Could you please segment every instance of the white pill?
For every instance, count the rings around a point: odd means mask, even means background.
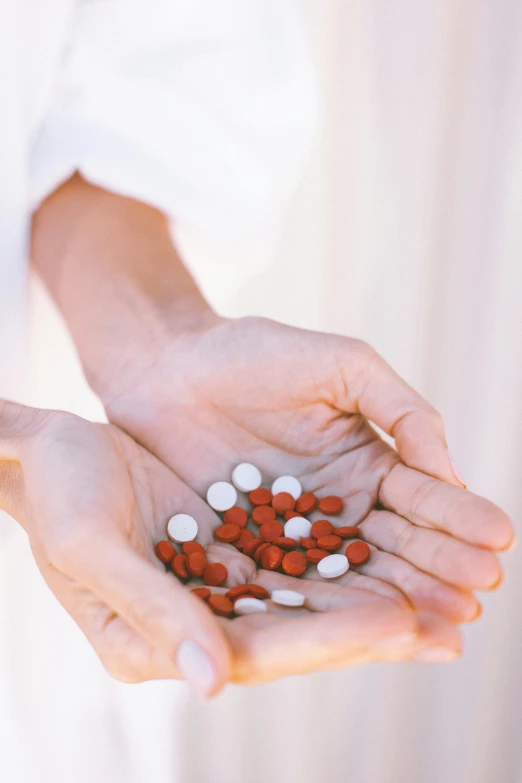
[[[243,492],[249,492],[260,487],[262,482],[262,477],[261,473],[257,467],[250,463],[241,463],[235,467],[232,473],[232,482],[237,489]]]
[[[207,502],[215,511],[226,511],[235,505],[237,501],[237,492],[233,485],[228,482],[221,481],[215,483],[210,486],[207,492]]]
[[[302,488],[299,480],[291,476],[281,476],[274,481],[271,488],[272,494],[275,495],[282,492],[288,492],[296,501],[302,493]]]
[[[309,537],[310,535],[312,525],[308,520],[303,517],[297,517],[293,517],[286,522],[284,526],[284,533],[285,537],[289,537],[294,539],[299,542],[300,537]]]
[[[182,543],[192,541],[196,538],[198,531],[198,526],[196,520],[191,516],[187,514],[177,514],[170,519],[167,526],[167,532],[169,537],[175,542]]]
[[[347,557],[341,554],[333,554],[324,558],[318,563],[317,568],[320,575],[324,578],[336,578],[346,573],[349,569],[349,563]]]
[[[284,606],[293,607],[300,607],[304,605],[305,599],[304,595],[296,591],[284,589],[272,591],[271,598],[274,603]]]
[[[247,615],[265,612],[267,611],[267,606],[265,602],[259,599],[252,597],[242,597],[234,602],[234,611],[240,615]]]

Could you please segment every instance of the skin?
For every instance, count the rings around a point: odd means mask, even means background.
[[[268,481],[286,472],[301,479],[304,489],[343,496],[346,509],[337,524],[359,524],[367,541],[378,549],[367,565],[354,569],[332,586],[317,581],[315,568],[306,573],[312,589],[349,597],[353,590],[407,601],[416,612],[435,614],[443,625],[473,620],[481,612],[473,590],[494,588],[502,581],[496,552],[510,547],[514,533],[508,516],[490,502],[467,491],[451,469],[441,416],[397,375],[369,346],[355,339],[301,330],[259,318],[227,319],[213,313],[183,265],[172,242],[165,217],[148,206],[101,191],[75,177],[47,200],[34,218],[32,258],[64,316],[78,347],[88,381],[104,402],[110,421],[122,428],[203,498],[210,482],[228,477],[236,463],[248,460],[259,466]],[[271,616],[267,629],[262,618],[242,618],[231,626],[261,627],[262,648],[271,662],[261,679],[277,676],[282,647],[277,642],[277,622]],[[329,640],[304,663],[306,670],[330,666],[337,621],[333,611],[320,616]],[[258,641],[247,644],[242,636],[234,662],[256,657]],[[232,548],[228,549],[231,572],[252,567]],[[439,645],[439,661],[453,657],[459,645]],[[394,438],[397,451],[381,440],[372,423]],[[300,656],[291,656],[295,672],[300,671]],[[353,659],[333,654],[338,666]]]
[[[176,664],[176,652],[184,638],[197,642],[212,662],[216,680],[203,694],[212,696],[228,681],[247,683],[267,681],[288,674],[382,660],[402,660],[425,655],[443,646],[457,656],[461,638],[453,625],[425,613],[414,614],[398,593],[309,582],[305,585],[293,579],[257,570],[251,560],[223,545],[211,545],[208,560],[227,563],[231,585],[246,577],[267,587],[299,587],[307,596],[306,608],[288,611],[271,603],[268,615],[219,620],[153,556],[153,546],[161,538],[173,507],[199,519],[201,541],[210,540],[219,520],[205,502],[169,469],[115,426],[94,424],[61,412],[38,411],[4,402],[0,406],[2,473],[0,506],[14,516],[26,530],[37,565],[53,593],[82,630],[111,675],[126,682],[179,677],[181,673]]]

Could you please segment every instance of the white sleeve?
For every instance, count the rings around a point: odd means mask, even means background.
[[[78,3],[53,102],[40,127],[32,147],[31,200],[33,208],[76,170],[95,185],[150,203],[211,241],[232,241],[263,232],[277,217],[288,191],[293,187],[313,136],[316,116],[315,79],[295,0],[84,0]]]

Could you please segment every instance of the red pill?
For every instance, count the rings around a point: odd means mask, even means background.
[[[367,562],[371,554],[371,550],[367,543],[361,540],[358,540],[351,543],[346,547],[345,554],[350,564],[355,565],[361,565]]]
[[[308,492],[301,495],[296,502],[295,510],[301,515],[306,515],[314,511],[317,506],[317,498],[315,494],[311,492]]]
[[[174,557],[171,563],[171,567],[174,574],[181,580],[186,580],[189,578],[189,574],[187,570],[187,556],[183,554],[179,554]]]
[[[337,515],[342,512],[343,506],[343,501],[341,497],[333,495],[320,499],[319,504],[319,509],[323,514],[330,515]]]
[[[230,600],[234,600],[245,595],[249,594],[249,584],[240,584],[229,588],[225,594]]]
[[[214,613],[215,615],[225,617],[232,617],[233,613],[233,604],[231,600],[224,595],[218,594],[214,594],[208,600],[208,604]]]
[[[282,550],[278,547],[270,544],[267,549],[264,550],[261,556],[261,564],[264,569],[271,570],[276,570],[281,565],[284,554]]]
[[[354,526],[343,526],[335,529],[335,534],[339,536],[343,539],[354,538],[359,538],[359,531],[358,527]]]
[[[315,548],[316,549],[308,549],[306,553],[306,558],[309,563],[313,564],[317,564],[321,560],[329,555],[327,551]]]
[[[301,537],[300,540],[300,545],[307,550],[318,547],[315,539],[310,537]]]
[[[318,520],[312,524],[311,532],[311,536],[316,539],[322,536],[333,534],[335,529],[333,524],[327,520],[322,519]]]
[[[235,524],[242,528],[246,526],[248,519],[248,515],[246,511],[238,506],[234,506],[226,511],[223,517],[223,522],[227,524]]]
[[[277,546],[278,546],[284,550],[289,551],[294,550],[297,546],[297,541],[290,537],[281,536],[275,539],[272,543]]]
[[[268,542],[264,542],[259,546],[258,546],[253,556],[254,561],[258,564],[260,564],[262,555],[267,548],[272,545]]]
[[[298,516],[303,516],[296,511],[287,511],[284,513],[284,517],[286,521],[287,521],[292,518]]]
[[[204,586],[201,586],[191,589],[191,593],[195,594],[195,595],[203,600],[208,600],[212,594],[209,588]]]
[[[189,555],[195,552],[198,552],[205,555],[205,549],[200,543],[193,541],[183,543],[182,548],[182,553],[188,556]]]
[[[252,505],[256,506],[267,505],[271,504],[272,498],[272,494],[269,489],[261,488],[253,490],[249,493],[249,499]]]
[[[275,539],[283,535],[283,525],[279,522],[275,520],[262,524],[259,530],[259,536],[265,541],[271,542]]]
[[[254,534],[250,530],[246,529],[241,529],[241,533],[236,541],[234,541],[234,545],[238,550],[243,551],[246,544],[250,541],[254,539]]]
[[[170,563],[177,553],[175,548],[170,541],[162,540],[157,543],[154,550],[157,557],[160,561],[166,565]]]
[[[254,522],[259,525],[269,521],[274,520],[276,516],[276,512],[274,508],[270,506],[265,505],[261,505],[254,508],[251,515]]]
[[[335,535],[325,535],[317,538],[317,548],[332,552],[336,551],[342,544],[342,540],[339,536]]]
[[[238,525],[229,523],[231,524],[223,524],[218,527],[214,532],[215,537],[220,541],[226,543],[231,543],[238,539],[241,533],[241,529]]]
[[[296,502],[294,498],[290,493],[286,492],[279,492],[273,497],[272,502],[272,506],[278,514],[283,514],[287,511],[294,511]]]
[[[245,586],[249,588],[248,594],[252,596],[261,600],[266,599],[271,595],[268,590],[261,586],[256,584],[248,584]]]
[[[222,586],[225,582],[228,576],[228,572],[225,566],[220,563],[214,563],[210,564],[207,564],[203,573],[203,581],[205,585],[214,586]]]
[[[300,552],[295,551],[293,552],[289,552],[284,555],[281,565],[284,572],[288,575],[296,577],[300,576],[305,572],[307,565],[307,560],[304,554]]]
[[[207,564],[207,559],[205,555],[198,552],[193,552],[187,556],[186,566],[187,570],[191,576],[196,577],[201,577]]]
[[[255,537],[246,544],[243,549],[243,553],[249,557],[253,557],[258,547],[263,544],[263,540],[259,537]]]

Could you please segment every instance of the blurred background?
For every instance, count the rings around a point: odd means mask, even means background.
[[[318,70],[322,104],[319,135],[302,182],[285,215],[282,234],[274,243],[235,250],[236,276],[220,274],[220,252],[187,234],[178,236],[182,249],[209,297],[224,314],[258,313],[300,326],[344,333],[366,339],[445,415],[450,448],[471,489],[492,499],[519,520],[522,468],[522,2],[516,0],[307,0],[302,4]],[[451,666],[383,665],[297,678],[247,690],[232,687],[209,705],[194,698],[182,683],[155,683],[129,687],[109,680],[81,635],[42,584],[22,534],[14,532],[8,543],[13,551],[3,585],[25,595],[26,611],[10,621],[17,633],[17,664],[25,669],[18,713],[2,722],[3,751],[23,781],[161,783],[314,783],[319,780],[334,783],[512,783],[522,780],[522,618],[520,550],[505,556],[505,585],[496,595],[484,595],[484,616],[467,631],[464,659]],[[87,392],[60,320],[35,284],[32,379],[27,402],[69,409],[95,419],[102,416],[101,407]],[[44,725],[48,700],[63,711],[62,734],[43,734],[40,746],[20,747],[19,726]],[[80,755],[68,747],[67,732],[87,738]],[[69,707],[79,679],[83,691],[73,715]],[[64,652],[57,658],[57,634],[63,638]]]

